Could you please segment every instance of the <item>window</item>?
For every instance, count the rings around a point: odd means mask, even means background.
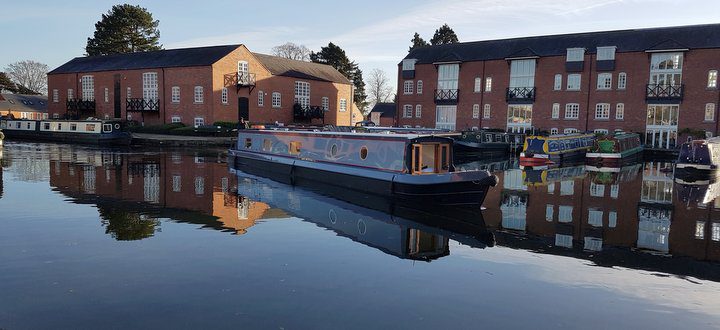
[[[178,86],[173,86],[171,90],[171,102],[174,103],[179,103],[180,101],[180,87]]]
[[[194,126],[196,127],[204,125],[204,118],[202,117],[195,117],[194,120]]]
[[[551,128],[550,133],[551,135],[555,135],[558,134],[558,128]]]
[[[595,129],[593,132],[593,133],[598,134],[606,135],[610,132],[609,131],[608,129]]]
[[[195,178],[194,182],[195,186],[195,194],[198,195],[203,195],[204,193],[204,177],[198,177],[200,176],[196,177]]]
[[[711,240],[716,241],[720,241],[720,223],[712,223],[711,230]]]
[[[718,71],[716,70],[710,70],[708,73],[708,78],[707,87],[710,88],[717,88],[717,75]]]
[[[616,112],[615,119],[618,120],[623,120],[624,118],[624,104],[622,103],[618,103],[616,106]]]
[[[89,75],[88,75],[81,77],[82,97],[83,100],[95,100],[94,95],[94,77]]]
[[[277,92],[273,92],[272,95],[272,107],[275,108],[280,108],[281,106],[281,93]]]
[[[602,222],[603,215],[603,211],[599,210],[589,209],[588,212],[588,224],[594,227],[602,227],[602,226],[603,220]]]
[[[418,60],[414,59],[404,59],[402,63],[403,67],[403,71],[414,71],[415,69],[415,62]]]
[[[491,108],[490,104],[486,104],[484,105],[483,114],[483,118],[485,119],[489,119],[491,116]]]
[[[322,97],[321,102],[321,106],[324,111],[329,111],[329,98],[327,97]]]
[[[423,84],[422,80],[418,80],[417,83],[417,94],[422,94],[423,92]]]
[[[421,118],[422,110],[422,105],[418,105],[420,104],[416,105],[415,113],[415,117],[417,118]]]
[[[52,100],[54,103],[58,103],[59,101],[59,93],[57,89],[53,89],[52,94]]]
[[[615,55],[616,47],[614,46],[610,46],[606,47],[597,47],[597,60],[600,61],[609,60],[613,60],[615,59]]]
[[[153,101],[158,99],[158,80],[156,72],[147,72],[143,74],[142,78],[143,86],[143,99],[146,100],[153,100]],[[147,106],[146,109],[150,109]]]
[[[558,208],[558,221],[562,223],[568,223],[572,222],[572,216],[573,206],[560,205]]]
[[[272,140],[268,139],[263,139],[263,145],[262,150],[266,152],[272,151]]]
[[[406,118],[411,118],[412,116],[412,105],[404,105],[403,108],[404,109],[403,113],[403,117]]]
[[[473,91],[477,93],[480,92],[481,92],[482,86],[482,78],[478,77],[474,79],[474,87]]]
[[[297,141],[291,141],[290,143],[289,150],[289,154],[295,155],[300,154],[301,148],[301,142]]]
[[[304,107],[310,106],[310,85],[308,82],[296,81],[295,84],[295,103],[297,103]]]
[[[173,175],[172,180],[172,191],[175,192],[181,192],[181,176],[179,175]]]
[[[436,106],[436,128],[443,129],[454,130],[456,126],[456,117],[457,107],[453,105],[454,106]]]
[[[567,84],[567,90],[571,90],[576,91],[580,90],[581,80],[581,75],[579,74],[570,74],[568,75]]]
[[[578,130],[574,128],[567,128],[565,129],[564,129],[563,133],[566,134],[578,133]]]
[[[347,109],[347,100],[345,99],[340,99],[339,111],[341,112],[345,112]]]
[[[618,75],[618,84],[617,88],[620,90],[622,90],[626,89],[627,80],[627,76],[625,72],[620,72]]]
[[[558,103],[554,103],[552,107],[552,111],[551,115],[552,119],[557,119],[559,118],[560,104]]]
[[[73,89],[68,89],[67,92],[67,99],[74,99],[74,93]]]
[[[707,103],[705,107],[705,111],[704,120],[707,121],[714,121],[715,108],[715,104],[713,103]]]
[[[264,105],[264,92],[261,90],[259,90],[258,93],[258,105],[259,107],[263,107]]]
[[[492,88],[492,77],[486,77],[485,82],[485,92],[491,92]]]
[[[656,53],[652,54],[651,63],[649,84],[656,86],[675,86],[681,84],[683,53]]]
[[[195,86],[194,89],[194,103],[203,103],[204,101],[203,87],[201,86]]]
[[[109,90],[108,88],[104,88],[104,102],[107,103],[109,102]]]
[[[510,74],[509,88],[528,87],[534,87],[534,82],[536,62],[533,58],[529,60],[515,60],[511,61]]]
[[[616,199],[618,198],[619,190],[619,185],[617,184],[612,184],[610,188],[610,197],[614,199]]]
[[[561,90],[562,88],[562,74],[556,74],[554,78],[554,90]]]
[[[181,122],[181,118],[178,116],[172,116],[171,119],[171,123],[179,123]]]
[[[126,98],[128,99],[132,98],[132,91],[131,87],[127,87],[126,92]]]
[[[228,104],[228,89],[226,88],[222,88],[221,93],[221,100],[222,104]]]
[[[701,221],[696,221],[696,225],[695,238],[698,239],[704,239],[705,233],[705,223]]]
[[[479,119],[480,109],[480,108],[479,104],[473,104],[472,109],[472,118],[475,119]]]
[[[413,86],[414,82],[412,81],[405,81],[404,84],[404,94],[412,94],[413,92]]]
[[[551,222],[553,221],[554,213],[554,208],[552,204],[547,204],[546,207],[546,221]]]
[[[597,89],[600,90],[610,90],[612,87],[612,74],[610,73],[600,73],[599,75],[598,73]]]
[[[595,115],[595,119],[609,119],[610,108],[610,104],[606,103],[597,103],[596,106]]]
[[[584,55],[585,49],[583,48],[568,48],[567,51],[567,56],[566,61],[568,62],[572,62],[583,61],[584,59]]]
[[[579,104],[575,103],[568,103],[570,104],[566,104],[565,115],[565,119],[578,119],[579,117]]]

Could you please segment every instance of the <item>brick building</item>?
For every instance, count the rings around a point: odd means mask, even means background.
[[[398,107],[397,118],[399,125],[434,127],[461,130],[485,127],[525,132],[529,130],[555,132],[591,131],[602,132],[620,129],[642,133],[648,145],[661,148],[672,148],[680,135],[718,134],[718,103],[720,99],[717,77],[720,66],[720,24],[598,32],[471,42],[424,47],[411,51],[398,66]]]
[[[396,117],[396,103],[376,103],[370,112],[369,119],[377,125],[387,127],[397,126]]]
[[[244,45],[218,46],[75,58],[48,73],[49,113],[52,118],[74,117],[121,118],[151,124],[181,122],[187,125],[202,125],[220,121],[236,122],[242,117],[254,123],[306,123],[344,125],[352,125],[351,88],[350,81],[332,67],[327,65],[293,60],[250,52]]]

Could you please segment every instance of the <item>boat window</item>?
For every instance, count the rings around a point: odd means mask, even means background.
[[[30,129],[31,127],[31,125],[28,121],[27,125],[27,129]]]
[[[56,129],[61,130],[62,130],[62,123],[58,123],[58,128]]]
[[[412,154],[412,164],[411,173],[417,173],[421,171],[421,166],[420,168],[421,160],[421,145],[413,145]]]
[[[95,132],[96,128],[96,125],[94,124],[86,124],[86,128],[85,130],[89,132]]]
[[[247,149],[251,148],[252,144],[252,138],[246,138],[245,141],[245,148]]]
[[[292,154],[296,155],[300,153],[301,149],[301,142],[297,141],[291,141],[290,144],[289,153]]]
[[[45,130],[49,130],[50,128],[50,123],[44,123],[44,128]]]
[[[422,145],[422,157],[421,172],[426,173],[436,173],[436,145]]]
[[[17,129],[21,128],[21,123],[20,122],[16,122],[16,128],[19,128]]]
[[[70,130],[72,131],[76,131],[77,129],[77,124],[73,123],[71,123],[70,126]]]
[[[263,142],[263,151],[270,152],[272,148],[272,143],[270,139],[264,139]]]
[[[112,124],[103,124],[103,132],[108,133],[112,131],[112,126],[113,128]]]
[[[368,150],[366,146],[362,146],[360,152],[360,157],[363,161],[364,160],[366,159],[368,154]]]
[[[331,147],[330,154],[332,157],[336,157],[338,149],[337,144],[333,144]]]
[[[493,135],[491,134],[486,134],[485,137],[486,141],[484,142],[493,142]]]
[[[444,172],[449,170],[449,149],[448,145],[442,145],[441,148],[441,170]]]

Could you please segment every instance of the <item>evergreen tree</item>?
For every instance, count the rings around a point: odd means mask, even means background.
[[[0,72],[0,90],[4,90],[8,91],[12,93],[17,93],[17,88],[16,84],[12,82],[10,78],[7,76],[5,72]]]
[[[160,33],[158,29],[159,24],[159,20],[153,20],[152,14],[144,8],[127,4],[116,5],[106,14],[102,14],[102,19],[95,24],[96,29],[92,38],[88,38],[86,48],[86,53],[89,56],[150,51],[163,49],[159,42]]]
[[[15,92],[15,93],[19,94],[30,95],[39,95],[42,94],[32,89],[28,88],[23,85],[19,84],[17,84],[17,88]]]
[[[429,45],[416,31],[412,40],[411,41],[412,45],[410,46],[409,51],[411,51],[415,49],[420,47],[424,47]]]
[[[446,24],[445,24],[436,30],[430,42],[433,45],[441,45],[446,44],[459,43],[458,38],[454,31]]]
[[[321,47],[320,52],[311,52],[310,57],[312,62],[330,65],[335,68],[348,79],[353,81],[354,87],[354,101],[361,110],[366,106],[365,101],[367,97],[365,90],[365,84],[362,76],[362,72],[354,61],[350,61],[345,52],[345,51],[338,46],[330,42],[327,47]]]

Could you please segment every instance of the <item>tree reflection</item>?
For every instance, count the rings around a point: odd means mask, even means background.
[[[110,234],[115,240],[124,241],[139,240],[153,236],[155,232],[160,231],[160,221],[155,218],[151,218],[146,215],[113,208],[105,208],[99,207],[102,225],[106,227],[106,234]]]

